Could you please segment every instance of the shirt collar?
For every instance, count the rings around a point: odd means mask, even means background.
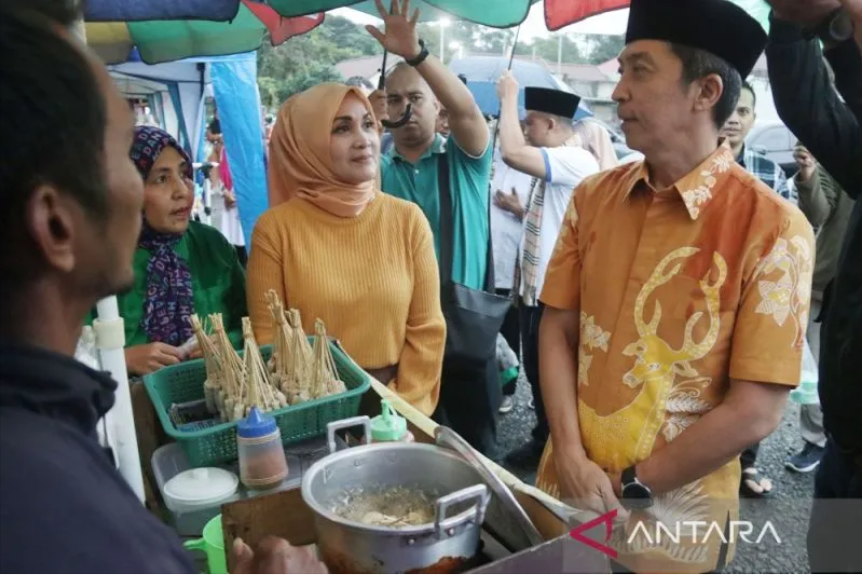
[[[432,156],[434,154],[445,154],[447,149],[447,139],[439,134],[436,134],[434,140],[431,145],[419,159],[421,161]],[[407,159],[398,152],[396,146],[393,144],[391,151],[392,157],[402,162],[409,163]]]
[[[692,220],[695,221],[713,198],[713,190],[734,163],[732,151],[722,142],[717,149],[698,166],[675,183],[671,188],[681,197]],[[642,182],[653,192],[657,192],[650,180],[650,176],[647,164],[643,161],[637,171],[631,187],[627,195],[632,193],[636,186]]]

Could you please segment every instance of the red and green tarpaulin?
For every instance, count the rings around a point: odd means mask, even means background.
[[[326,11],[337,8],[348,7],[377,16],[376,2],[369,0],[88,0],[85,17],[88,43],[108,62],[121,62],[127,58],[133,47],[137,47],[141,59],[149,64],[185,58],[239,53],[257,49],[267,33],[274,44],[278,44],[293,36],[307,32],[322,22]],[[423,21],[434,21],[445,17],[465,20],[490,27],[505,28],[516,26],[525,20],[532,5],[542,1],[548,30],[556,30],[600,13],[627,7],[630,0],[411,0],[411,8],[420,8]],[[731,0],[741,5],[765,25],[769,8],[763,0]]]

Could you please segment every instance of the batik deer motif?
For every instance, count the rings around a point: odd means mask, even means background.
[[[710,323],[709,330],[700,342],[694,342],[693,330],[704,314],[700,310],[688,318],[685,328],[683,345],[678,349],[674,349],[656,333],[662,317],[661,303],[656,301],[653,315],[649,323],[645,322],[645,305],[647,300],[657,288],[667,283],[679,273],[683,262],[677,262],[669,271],[665,271],[673,261],[689,257],[698,252],[699,248],[687,247],[677,249],[662,260],[640,292],[635,302],[634,319],[640,339],[626,347],[623,352],[626,356],[636,356],[635,365],[623,378],[625,384],[633,388],[643,384],[655,382],[672,385],[676,375],[692,378],[698,376],[697,371],[691,366],[691,362],[702,358],[710,351],[716,342],[719,330],[719,292],[726,278],[727,270],[725,261],[718,252],[714,252],[713,261],[719,271],[719,278],[712,284],[708,283],[709,272],[699,283],[705,296]]]
[[[720,290],[726,279],[727,269],[725,261],[717,251],[713,255],[713,262],[718,271],[718,277],[713,284],[709,282],[709,271],[700,282],[700,287],[705,297],[710,328],[700,341],[694,341],[694,328],[704,315],[700,310],[694,313],[687,319],[682,346],[675,349],[657,333],[663,313],[661,303],[656,301],[651,321],[645,321],[645,306],[648,299],[657,288],[671,281],[680,271],[685,259],[699,252],[698,248],[684,247],[673,251],[661,261],[639,293],[635,303],[634,317],[639,339],[625,348],[623,354],[636,357],[634,367],[622,377],[625,384],[633,388],[644,386],[634,403],[642,403],[647,417],[636,450],[638,459],[647,458],[652,449],[657,435],[664,422],[668,398],[678,375],[688,378],[698,377],[698,373],[690,363],[706,356],[716,343],[720,325],[719,311],[720,301]]]

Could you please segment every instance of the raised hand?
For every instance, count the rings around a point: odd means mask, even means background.
[[[507,70],[499,79],[497,83],[497,91],[499,99],[502,101],[508,98],[515,98],[517,99],[519,91],[519,85],[515,77]]]
[[[421,48],[416,30],[416,25],[420,15],[418,9],[414,10],[412,18],[408,18],[410,0],[392,0],[392,8],[391,13],[386,10],[382,0],[375,0],[376,5],[384,24],[384,32],[374,26],[370,25],[366,26],[366,30],[389,52],[397,55],[407,60],[413,59],[420,54]]]
[[[801,146],[797,146],[794,150],[793,155],[799,169],[798,179],[804,182],[809,181],[813,175],[816,168],[816,163],[813,157],[807,149]]]

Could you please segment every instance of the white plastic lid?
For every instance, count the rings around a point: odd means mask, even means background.
[[[218,503],[232,496],[237,491],[239,480],[237,475],[229,471],[215,467],[190,469],[179,474],[167,482],[164,487],[164,495],[178,504],[188,506],[203,506]]]

